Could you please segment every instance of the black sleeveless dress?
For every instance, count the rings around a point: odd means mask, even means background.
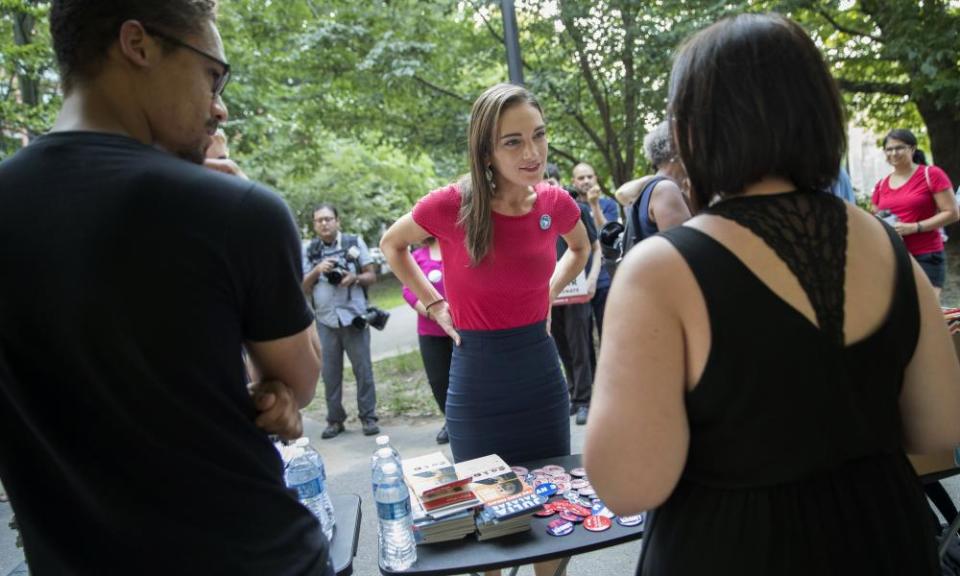
[[[910,260],[901,240],[888,228],[896,256],[896,285],[891,308],[882,326],[863,340],[843,346],[844,274],[847,230],[846,211],[842,201],[825,193],[797,192],[772,196],[731,198],[707,211],[736,221],[758,235],[787,263],[805,290],[817,315],[819,329],[767,287],[733,253],[704,233],[682,226],[661,234],[677,248],[691,268],[705,299],[711,326],[711,349],[700,384],[685,397],[690,429],[689,455],[681,478],[671,497],[650,516],[638,573],[644,576],[669,575],[930,575],[939,574],[934,532],[922,488],[903,451],[898,403],[905,369],[914,352],[919,334],[919,311]]]

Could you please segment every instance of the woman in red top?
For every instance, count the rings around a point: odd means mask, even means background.
[[[554,343],[548,334],[548,315],[553,299],[584,267],[591,250],[577,205],[565,190],[541,182],[547,159],[547,137],[541,107],[530,91],[514,85],[500,84],[485,91],[472,106],[468,136],[471,173],[456,183],[434,191],[420,200],[412,212],[399,219],[385,234],[380,246],[395,274],[423,302],[428,313],[455,341],[446,406],[446,419],[451,449],[456,462],[496,453],[509,463],[567,455],[570,451],[569,398]],[[407,248],[431,235],[439,240],[444,262],[444,280],[447,302],[418,268]],[[559,235],[567,241],[570,250],[556,262],[555,242]],[[547,567],[537,566],[538,574]]]
[[[883,146],[887,161],[894,169],[892,173],[878,182],[871,197],[875,210],[888,211],[896,218],[892,225],[903,239],[908,251],[920,265],[933,285],[938,297],[945,281],[946,266],[941,228],[960,219],[952,184],[944,171],[935,166],[926,166],[923,152],[917,149],[917,139],[911,131],[904,129],[895,129],[888,133],[884,139]]]

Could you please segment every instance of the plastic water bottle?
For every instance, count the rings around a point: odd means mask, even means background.
[[[377,465],[382,475],[375,491],[375,498],[378,516],[380,560],[383,567],[395,571],[405,570],[416,562],[416,546],[413,532],[410,497],[399,467],[395,462],[388,460]]]
[[[396,449],[390,444],[389,436],[385,435],[381,435],[376,438],[377,449],[374,452],[371,459],[372,491],[375,493],[378,481],[378,468],[380,464],[391,460],[397,464],[398,469],[402,471],[401,461],[400,456]]]
[[[297,440],[290,452],[291,458],[285,470],[285,480],[288,487],[295,490],[301,503],[306,507],[319,519],[323,531],[328,540],[332,539],[334,531],[335,519],[332,503],[326,490],[326,481],[324,465],[321,457],[310,445],[306,437]]]
[[[295,442],[296,446],[304,449],[306,457],[313,461],[314,464],[320,472],[321,488],[321,500],[329,521],[329,529],[325,523],[324,527],[325,534],[329,530],[328,540],[332,537],[335,524],[335,514],[334,509],[326,483],[325,466],[322,457],[317,450],[309,444],[309,438],[302,437]]]

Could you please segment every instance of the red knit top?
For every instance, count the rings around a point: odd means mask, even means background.
[[[439,240],[443,257],[445,291],[456,328],[470,330],[497,330],[529,325],[546,319],[549,303],[549,281],[556,264],[556,236],[568,233],[579,220],[580,210],[569,194],[562,189],[542,183],[536,186],[537,197],[530,211],[521,216],[509,216],[493,212],[493,243],[487,256],[476,266],[472,267],[465,243],[465,229],[457,225],[461,199],[458,186],[454,184],[431,192],[417,203],[412,214],[414,221]]]

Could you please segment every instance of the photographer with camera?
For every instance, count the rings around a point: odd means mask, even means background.
[[[343,432],[346,415],[342,402],[343,352],[349,357],[357,383],[358,409],[364,435],[375,435],[379,433],[376,411],[376,395],[371,358],[369,325],[382,330],[389,314],[368,305],[366,289],[376,281],[375,265],[370,256],[366,245],[360,236],[341,233],[339,216],[335,206],[324,202],[316,208],[313,215],[314,229],[318,237],[309,243],[304,254],[304,292],[313,303],[322,350],[322,377],[324,382],[328,425],[321,435],[322,439],[330,439]]]

